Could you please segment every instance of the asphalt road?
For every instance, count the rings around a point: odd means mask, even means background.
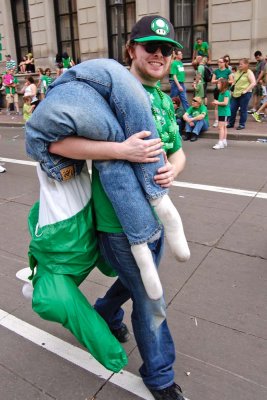
[[[168,306],[168,321],[175,341],[177,358],[175,363],[176,381],[183,387],[186,398],[193,400],[263,400],[267,398],[267,262],[267,143],[230,141],[227,150],[212,151],[213,139],[203,139],[193,143],[185,143],[184,148],[187,155],[187,166],[171,190],[171,196],[182,217],[192,254],[190,261],[185,264],[176,264],[167,247],[161,267],[161,274]],[[130,359],[125,372],[113,376],[94,362],[69,332],[59,325],[42,320],[31,311],[31,303],[21,296],[22,281],[16,278],[16,273],[27,268],[27,248],[29,240],[27,229],[27,215],[31,206],[38,198],[38,185],[34,165],[21,164],[21,160],[30,161],[25,154],[23,128],[0,127],[0,164],[5,165],[7,172],[0,175],[0,337],[0,398],[6,400],[86,400],[124,400],[151,399],[138,377],[138,370],[141,361],[133,335],[125,347]],[[112,281],[93,271],[81,288],[92,304],[96,297],[103,295]],[[125,305],[127,323],[131,331],[130,313],[131,303]]]

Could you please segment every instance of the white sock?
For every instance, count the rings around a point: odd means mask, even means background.
[[[190,252],[186,238],[184,232],[182,221],[178,212],[168,195],[164,195],[163,197],[149,201],[154,208],[157,214],[164,227],[166,237],[172,252],[178,261],[187,261],[190,257]]]
[[[227,140],[225,139],[223,139],[223,144],[226,145],[227,145]]]
[[[31,283],[25,283],[22,288],[22,291],[23,295],[26,299],[30,299],[31,300],[33,296],[33,287]]]
[[[150,250],[146,242],[138,245],[132,245],[131,248],[132,253],[139,268],[142,280],[146,291],[149,298],[156,300],[160,299],[163,295],[163,291],[162,287],[154,261]]]

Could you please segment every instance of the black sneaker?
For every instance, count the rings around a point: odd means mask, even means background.
[[[182,139],[185,141],[189,141],[191,137],[191,133],[187,133],[187,131],[185,135],[182,135]]]
[[[198,136],[197,135],[193,133],[191,137],[190,142],[194,142],[198,140]]]
[[[156,400],[185,400],[184,396],[183,398],[181,387],[175,383],[172,384],[172,385],[164,389],[160,390],[155,390],[149,389],[152,394]]]
[[[235,125],[227,124],[227,128],[233,128],[234,126]]]
[[[235,129],[237,130],[241,130],[245,129],[245,126],[241,125],[240,125]]]
[[[130,334],[128,329],[126,325],[127,324],[122,323],[120,328],[115,329],[111,329],[112,334],[115,336],[120,343],[126,343],[130,338]]]

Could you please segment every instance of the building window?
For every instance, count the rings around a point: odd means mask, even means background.
[[[193,51],[193,45],[197,37],[201,37],[204,41],[208,41],[208,0],[170,0],[170,18],[175,30],[176,40],[183,45],[183,55],[185,60],[191,60]]]
[[[62,54],[66,51],[70,57],[77,63],[81,62],[79,42],[78,28],[77,7],[76,0],[55,0],[54,3],[56,23],[57,44],[58,48],[58,53]]]
[[[108,35],[109,57],[115,59],[121,63],[123,63],[123,59],[124,47],[129,37],[130,32],[132,27],[136,21],[136,8],[135,1],[129,0],[106,0],[107,19]]]
[[[15,41],[16,50],[18,62],[20,62],[27,53],[32,52],[32,42],[30,22],[29,9],[28,0],[15,0],[11,2],[11,6],[13,22]]]

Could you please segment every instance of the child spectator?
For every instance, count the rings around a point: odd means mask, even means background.
[[[194,81],[192,85],[194,89],[194,96],[199,97],[201,97],[203,102],[204,102],[205,95],[204,92],[204,84],[201,77],[199,77],[198,80],[194,79]]]
[[[23,107],[23,118],[26,123],[32,114],[33,108],[33,106],[31,104],[31,100],[32,100],[30,96],[24,96],[23,99],[24,102]]]
[[[41,90],[42,82],[42,77],[44,76],[44,72],[42,68],[40,67],[38,67],[37,70],[38,76],[39,74],[38,82],[36,86],[37,86],[37,92],[38,94],[43,92]]]
[[[53,78],[51,76],[51,72],[50,68],[46,68],[44,72],[44,74],[41,78],[41,100],[45,99],[44,98],[49,85],[53,82]]]
[[[172,100],[172,102],[174,106],[176,120],[178,127],[179,125],[179,130],[180,134],[184,131],[185,125],[185,121],[183,120],[183,116],[185,112],[184,108],[182,107],[180,98],[178,97],[173,97]]]
[[[5,87],[6,94],[7,114],[10,114],[9,110],[12,103],[14,106],[16,110],[16,114],[19,114],[18,93],[17,95],[16,88],[18,85],[18,80],[14,75],[14,70],[10,69],[12,70],[7,71],[9,72],[3,76],[3,83]]]
[[[213,93],[214,95],[214,100],[218,100],[219,92],[218,83],[221,79],[225,79],[231,84],[233,83],[234,77],[229,68],[228,69],[226,65],[225,59],[226,58],[222,57],[218,59],[218,67],[217,69],[213,71],[212,79],[211,83],[216,85]],[[215,102],[212,103],[215,105],[214,113],[215,119],[213,126],[213,127],[217,127],[218,125],[218,109]]]
[[[218,143],[213,146],[213,149],[217,150],[227,147],[227,118],[231,115],[230,102],[231,93],[230,92],[228,79],[221,78],[217,83],[217,87],[219,92],[218,100],[214,100],[212,104],[218,107],[218,113],[219,139]]]

